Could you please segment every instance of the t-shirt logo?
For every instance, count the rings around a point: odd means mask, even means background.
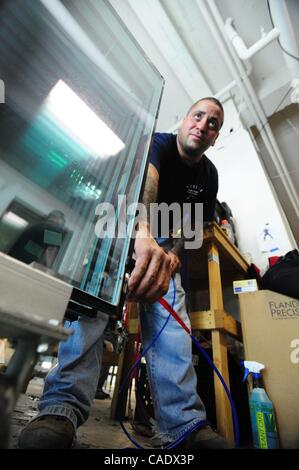
[[[186,200],[193,199],[199,196],[199,194],[203,192],[203,188],[201,188],[197,185],[193,185],[195,184],[191,185],[187,185],[186,190]]]

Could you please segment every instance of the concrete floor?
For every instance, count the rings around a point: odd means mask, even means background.
[[[77,440],[74,446],[75,450],[84,448],[93,449],[115,449],[134,448],[134,446],[123,432],[119,423],[110,419],[110,415],[111,399],[94,400],[88,421],[78,429],[77,436]],[[38,400],[43,388],[43,379],[39,378],[33,378],[29,384],[26,394],[20,395],[14,411],[11,418],[11,428],[9,449],[18,449],[17,442],[18,436],[22,429],[36,413]],[[152,448],[150,437],[149,439],[136,433],[133,429],[129,421],[125,421],[125,425],[127,430],[139,444],[146,448]]]

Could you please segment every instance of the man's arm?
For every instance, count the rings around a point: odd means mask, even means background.
[[[146,207],[147,211],[147,219],[139,221],[135,244],[135,251],[136,263],[129,280],[128,285],[128,299],[135,301],[153,302],[159,299],[168,291],[171,275],[173,271],[172,258],[159,246],[151,235],[149,219],[150,215],[150,204],[157,201],[159,174],[154,165],[149,164],[145,187],[143,197],[143,203]]]
[[[157,202],[158,193],[159,173],[155,166],[153,164],[149,163],[144,192],[143,194],[142,201],[146,209],[147,219],[143,221],[147,225],[150,231],[150,204]]]
[[[150,232],[150,219],[149,221],[150,213],[150,204],[157,201],[158,191],[159,174],[155,166],[150,163],[149,166],[143,198],[143,203],[146,208],[146,212],[148,216],[147,222],[147,226]],[[175,240],[175,247],[171,251],[167,252],[171,259],[171,263],[170,267],[171,269],[171,273],[177,272],[181,265],[179,258],[182,252],[183,248],[183,242],[180,244],[181,240]]]

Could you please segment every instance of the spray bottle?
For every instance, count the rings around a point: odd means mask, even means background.
[[[265,391],[263,384],[262,376],[260,372],[265,366],[260,363],[252,361],[244,361],[245,371],[244,378],[244,382],[251,372],[253,381],[252,384],[253,387],[249,399],[249,403],[251,423],[253,439],[253,444],[255,448],[274,449],[279,447],[278,435],[277,432],[273,405]]]

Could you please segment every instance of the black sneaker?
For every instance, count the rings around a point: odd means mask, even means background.
[[[214,431],[213,431],[211,427],[207,425],[203,427],[192,432],[182,444],[184,449],[230,449],[232,448],[225,439],[218,434]]]
[[[109,394],[106,393],[102,390],[97,390],[95,395],[95,399],[103,400],[109,398],[111,398]]]
[[[18,444],[20,449],[66,449],[71,448],[75,435],[75,430],[73,425],[70,420],[65,417],[56,415],[45,415],[39,417],[28,423],[26,427],[22,431],[19,437]]]

